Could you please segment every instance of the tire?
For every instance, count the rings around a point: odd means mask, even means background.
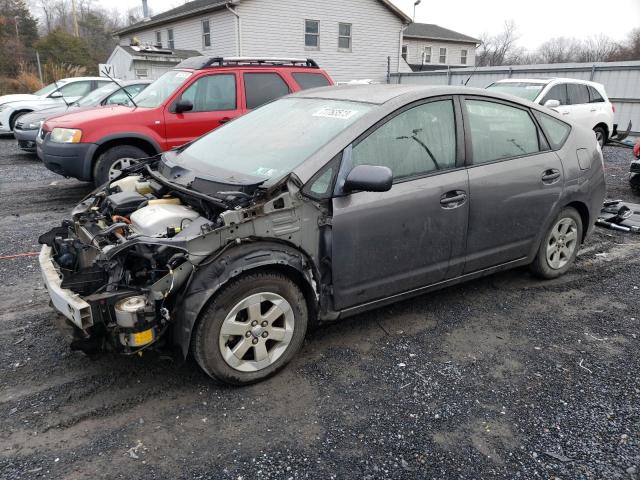
[[[32,112],[27,110],[25,111],[19,111],[15,113],[10,117],[9,124],[11,132],[13,132],[15,125],[17,121],[21,116]]]
[[[192,353],[200,367],[211,377],[221,382],[238,386],[256,383],[275,374],[286,365],[301,348],[305,337],[308,321],[308,310],[306,300],[299,287],[289,278],[277,272],[259,272],[245,275],[231,281],[204,310],[195,329],[191,347]],[[246,305],[254,305],[253,314]],[[239,354],[234,355],[232,348]],[[261,305],[258,311],[255,305]],[[280,340],[275,340],[276,333]]]
[[[581,216],[574,208],[567,207],[560,212],[544,236],[535,258],[530,267],[534,274],[545,279],[552,279],[564,275],[574,263],[583,238],[583,228]]]
[[[608,139],[607,133],[605,129],[602,127],[596,126],[593,130],[596,136],[596,138],[601,147],[603,147],[606,143]]]
[[[640,195],[640,174],[636,173],[631,175],[629,180],[630,186],[632,190],[635,194]]]
[[[100,155],[94,167],[94,185],[100,186],[112,179],[113,172],[112,167],[118,168],[118,163],[125,162],[131,165],[131,160],[148,157],[148,154],[143,150],[137,147],[130,145],[119,145],[110,148]]]

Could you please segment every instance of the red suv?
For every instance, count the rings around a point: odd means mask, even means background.
[[[43,125],[37,137],[37,152],[47,168],[59,174],[100,185],[117,176],[136,159],[151,156],[184,144],[261,105],[289,93],[309,88],[333,85],[332,79],[312,60],[193,57],[180,63],[176,68],[166,73],[134,98],[135,105],[102,107],[49,119]],[[250,140],[251,132],[247,132],[247,139]]]

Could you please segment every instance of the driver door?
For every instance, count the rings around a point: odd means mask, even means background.
[[[388,192],[354,192],[333,198],[332,239],[332,265],[335,309],[343,309],[437,283],[460,274],[464,265],[468,209],[468,175],[463,165],[462,132],[456,119],[456,105],[450,96],[404,107],[355,142],[351,152],[345,151],[342,170],[348,171],[355,166],[365,164],[388,166],[394,174],[394,184]]]

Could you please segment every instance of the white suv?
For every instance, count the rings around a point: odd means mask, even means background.
[[[514,95],[555,110],[569,120],[594,130],[599,143],[602,147],[615,133],[616,127],[614,123],[615,108],[611,103],[602,84],[583,80],[563,78],[551,78],[535,79],[518,78],[501,80],[490,85],[488,89]]]

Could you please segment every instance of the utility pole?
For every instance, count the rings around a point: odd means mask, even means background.
[[[74,35],[75,37],[79,37],[79,31],[77,17],[76,4],[76,0],[72,0],[72,11],[73,25]]]
[[[414,3],[413,21],[415,24],[416,8],[419,4],[420,6],[421,0],[416,0]]]
[[[16,16],[14,18],[15,23],[16,37],[16,48],[18,48],[20,42],[19,35],[19,23],[18,25],[19,18],[20,17]]]

